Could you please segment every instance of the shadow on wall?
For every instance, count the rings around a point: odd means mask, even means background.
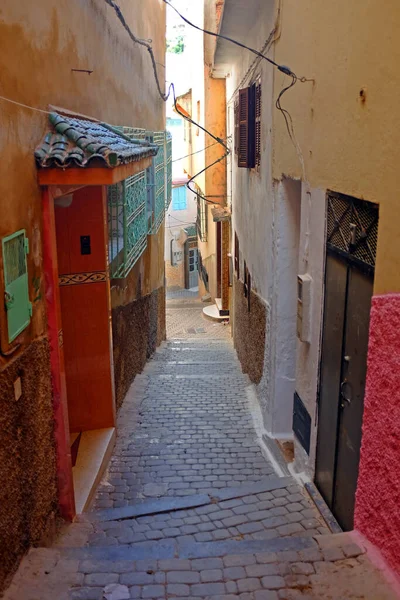
[[[234,293],[234,309],[235,313],[234,318],[234,345],[241,363],[243,372],[247,374],[252,382],[258,384],[261,380],[263,373],[265,346],[266,318],[266,308],[259,297],[252,291],[250,291],[250,303],[245,295],[245,287],[243,283],[235,277],[233,289]]]
[[[147,360],[155,351],[157,347],[166,337],[165,304],[165,288],[163,287],[127,305],[113,309],[112,316],[115,388],[117,410],[121,406],[125,396],[136,375],[142,372]]]

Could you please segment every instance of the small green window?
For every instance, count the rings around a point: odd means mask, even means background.
[[[28,277],[26,257],[29,251],[28,242],[25,230],[22,230],[2,239],[2,248],[4,271],[5,297],[5,305],[7,313],[8,333],[8,339],[10,343],[29,325],[32,314],[32,306],[29,300]]]

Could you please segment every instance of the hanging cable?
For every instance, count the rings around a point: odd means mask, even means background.
[[[169,0],[163,0],[164,3],[172,8],[185,23],[198,30],[211,36],[223,39],[240,47],[249,51],[263,59],[267,60],[271,64],[284,73],[288,75],[292,75],[292,71],[287,66],[280,65],[273,60],[263,54],[257,50],[227,36],[201,28],[190,21],[183,15],[179,11],[179,10],[170,3]]]
[[[209,145],[204,148],[194,152],[186,155],[177,159],[175,159],[171,162],[177,162],[181,160],[183,160],[190,157],[202,152],[218,144],[220,142],[214,142],[214,143]]]

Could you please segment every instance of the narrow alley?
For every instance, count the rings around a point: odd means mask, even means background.
[[[100,485],[91,510],[79,516],[77,522],[65,526],[53,547],[30,549],[5,596],[6,600],[105,600],[180,598],[205,598],[227,600],[290,600],[299,598],[374,599],[395,599],[394,593],[366,556],[364,547],[347,534],[332,535],[307,493],[289,474],[284,463],[279,464],[272,451],[260,441],[258,417],[251,408],[251,386],[242,372],[231,342],[229,326],[206,321],[202,315],[202,305],[198,300],[172,298],[167,303],[167,327],[170,337],[159,349],[133,384],[119,413],[117,441],[109,467]]]

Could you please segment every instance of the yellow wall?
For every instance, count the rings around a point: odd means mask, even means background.
[[[133,45],[111,8],[102,0],[42,0],[38,3],[27,0],[2,0],[0,7],[0,51],[1,95],[26,104],[46,110],[49,104],[63,107],[114,124],[122,124],[156,130],[165,129],[164,104],[158,95],[147,50]],[[35,299],[31,332],[33,338],[46,333],[45,309],[43,300],[41,199],[40,190],[36,182],[36,171],[33,152],[47,128],[47,115],[19,107],[0,100],[0,151],[2,176],[0,180],[0,237],[22,228],[26,229],[31,245],[28,268],[31,285],[30,298]],[[119,4],[134,32],[141,38],[152,38],[157,62],[164,64],[165,42],[165,4],[160,0],[121,0]],[[154,261],[145,255],[142,262],[152,265],[151,273],[147,273],[142,293],[147,293],[162,284],[164,271],[156,249],[151,249]],[[135,286],[122,294],[121,302],[134,298],[138,291]],[[93,74],[75,73],[70,69],[92,69]],[[164,70],[160,65],[159,71],[161,82],[165,77]],[[163,247],[161,230],[159,245]],[[158,266],[154,273],[153,262]]]
[[[200,124],[215,135],[224,139],[226,135],[226,107],[225,80],[211,78],[211,72],[207,63],[210,53],[210,44],[213,38],[204,35],[200,32],[190,29],[187,38],[186,50],[190,58],[191,75],[188,79],[188,87],[192,89],[191,106],[191,113],[193,120],[197,121],[198,113],[198,102],[200,102]],[[226,161],[224,160],[197,177],[195,182],[206,197],[219,196],[209,199],[216,203],[223,203],[226,196]],[[216,226],[212,218],[210,203],[207,208],[208,216],[208,234],[206,242],[199,242],[199,250],[209,276],[209,288],[212,298],[215,298],[217,291]],[[194,175],[223,155],[225,150],[218,144],[198,153],[191,157],[190,174]],[[190,152],[196,152],[204,149],[215,142],[214,138],[192,125]],[[188,17],[192,22],[208,25],[210,17],[208,7],[205,15],[203,2],[193,2],[190,7],[190,13]],[[206,292],[200,281],[200,294]]]
[[[375,276],[375,293],[400,291],[400,238],[399,234],[400,212],[398,174],[400,159],[399,131],[400,127],[399,97],[400,87],[400,8],[398,0],[354,2],[339,0],[334,3],[309,0],[286,0],[282,4],[282,34],[275,47],[275,58],[278,63],[287,65],[299,76],[315,79],[315,83],[299,83],[283,97],[282,104],[292,114],[296,134],[304,159],[307,179],[313,188],[329,189],[380,204],[377,264]],[[283,118],[279,111],[274,111],[274,151],[273,174],[277,179],[284,175],[298,178],[302,176],[300,162],[288,137]],[[274,97],[290,79],[275,70]],[[365,89],[365,103],[360,96],[361,89]]]

